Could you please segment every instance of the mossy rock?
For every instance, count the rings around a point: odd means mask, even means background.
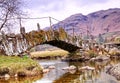
[[[9,68],[6,67],[4,68],[1,69],[0,67],[0,76],[2,76],[9,73]]]
[[[23,71],[18,71],[17,74],[19,77],[23,77],[27,76],[25,72]]]

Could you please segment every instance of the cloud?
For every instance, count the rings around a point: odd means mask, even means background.
[[[75,0],[76,3],[81,6],[89,5],[93,5],[99,3],[100,4],[108,2],[110,0]]]
[[[118,4],[120,8],[120,5],[118,3],[120,3],[120,0],[24,0],[27,6],[27,8],[31,10],[32,11],[37,11],[44,14],[45,13],[47,13],[56,12],[56,13],[61,11],[62,12],[68,12],[72,11],[74,12],[76,10],[83,9],[81,8],[86,8],[86,11],[88,11],[88,9],[97,9],[98,7],[98,6],[102,8],[100,9],[104,9],[108,8],[108,6],[106,4],[110,3],[112,5],[110,6],[109,6],[109,8],[114,6],[115,7],[118,7]],[[116,4],[117,2],[117,5],[116,6],[113,4]],[[85,12],[77,11],[83,13]],[[103,7],[104,5],[104,8]],[[72,10],[73,9],[75,10]]]
[[[64,0],[26,0],[25,3],[26,1],[27,5],[26,7],[30,9],[37,10],[43,12],[56,11],[58,11],[64,8]]]
[[[31,17],[43,17],[50,16],[55,18],[59,20],[63,20],[71,15],[78,13],[82,13],[82,14],[86,15],[93,12],[101,10],[105,10],[111,8],[120,8],[120,0],[24,0],[26,4],[26,8],[25,6],[24,11],[27,11]],[[47,21],[40,21],[34,20],[34,25],[36,28],[36,23],[40,22],[42,28],[43,27],[49,26],[49,21],[47,18]],[[25,25],[32,27],[33,27],[33,23],[32,25],[33,22],[27,22],[27,24]],[[57,22],[52,22],[55,23]]]
[[[82,8],[83,8],[81,12],[86,15],[90,13],[102,10],[106,10],[112,8],[120,8],[120,3],[119,5],[120,1],[120,0],[108,0],[104,3],[105,2],[97,3],[96,3],[92,5],[93,4],[83,6]]]

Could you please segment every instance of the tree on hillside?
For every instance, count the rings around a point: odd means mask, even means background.
[[[0,15],[0,31],[1,31],[7,28],[8,29],[10,29],[10,26],[13,26],[15,24],[11,22],[11,19],[15,20],[13,18],[21,17],[19,16],[23,13],[21,13],[21,9],[20,9],[22,1],[20,0],[0,0],[0,12],[1,10]]]

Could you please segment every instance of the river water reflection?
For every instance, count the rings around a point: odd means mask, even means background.
[[[63,62],[59,60],[41,60],[39,61],[40,65],[41,65],[47,68],[47,67],[51,65],[55,66],[55,69],[53,69],[48,73],[44,74],[40,76],[34,77],[24,78],[8,79],[2,79],[1,78],[0,83],[119,83],[115,78],[105,73],[105,67],[108,65],[112,64],[116,64],[120,61],[118,60],[107,61],[101,62]],[[80,70],[72,71],[62,70],[62,68],[70,66],[71,65],[75,65],[77,68],[78,70],[81,67],[86,66],[90,66],[95,67],[95,70],[93,71],[87,71],[89,70],[81,71]]]

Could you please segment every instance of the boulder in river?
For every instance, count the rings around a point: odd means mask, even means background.
[[[76,68],[76,66],[72,65],[71,66],[62,68],[62,70],[75,70]]]
[[[94,58],[91,58],[90,61],[102,61],[109,60],[111,58],[108,56],[104,55],[100,55]]]
[[[10,78],[10,75],[9,74],[5,74],[5,78]]]
[[[79,68],[79,70],[95,70],[95,68],[93,67],[88,66],[84,66],[84,67]]]
[[[55,69],[55,66],[52,66],[52,65],[47,68],[51,69]]]
[[[50,69],[43,69],[43,73],[47,73],[50,72]]]

